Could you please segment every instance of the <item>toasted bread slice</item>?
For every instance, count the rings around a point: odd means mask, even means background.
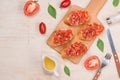
[[[83,40],[91,40],[95,38],[97,36],[102,32],[103,32],[104,28],[103,25],[99,24],[98,24],[94,22],[95,23],[89,24],[88,24],[81,29],[80,30],[78,33],[80,39]]]
[[[69,13],[69,14],[64,21],[64,23],[70,26],[79,26],[85,23],[89,20],[89,16],[88,11],[82,10],[76,10]]]
[[[53,32],[48,40],[48,43],[49,45],[54,47],[64,45],[71,41],[72,40],[74,36],[72,32],[73,31],[69,29],[67,30],[57,30]]]
[[[62,58],[66,58],[72,60],[74,62],[74,60],[76,61],[77,58],[80,60],[80,58],[82,58],[83,55],[87,52],[88,49],[87,46],[81,42],[75,42],[67,46],[61,51],[61,56],[62,56]],[[73,60],[73,59],[75,59]]]
[[[95,38],[97,36],[87,36],[85,37],[82,35],[86,35],[84,34],[83,33],[81,29],[79,33],[78,32],[79,38],[80,39],[85,41],[89,41]]]

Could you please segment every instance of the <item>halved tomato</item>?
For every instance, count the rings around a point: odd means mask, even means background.
[[[100,62],[99,58],[95,55],[89,57],[85,60],[84,65],[87,70],[94,70],[99,68],[100,66]]]
[[[39,10],[40,7],[38,3],[37,2],[37,1],[30,0],[26,2],[24,6],[24,14],[28,16],[32,16],[36,14]]]

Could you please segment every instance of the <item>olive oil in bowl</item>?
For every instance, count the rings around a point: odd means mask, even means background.
[[[59,73],[57,71],[58,63],[57,65],[57,60],[53,57],[44,55],[43,57],[42,55],[42,61],[44,70],[48,73],[53,74],[56,76],[59,76]]]
[[[48,57],[45,57],[44,60],[44,65],[47,70],[54,70],[56,65],[55,62],[56,61],[54,61]]]

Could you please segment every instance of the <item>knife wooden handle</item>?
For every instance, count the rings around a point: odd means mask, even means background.
[[[116,52],[112,55],[114,56],[114,60],[116,64],[116,66],[118,73],[120,79],[120,64],[118,56]]]
[[[93,79],[93,80],[97,80],[101,73],[100,71],[97,71]]]

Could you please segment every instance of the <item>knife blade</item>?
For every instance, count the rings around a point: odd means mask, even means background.
[[[114,46],[113,40],[109,29],[107,29],[107,34],[108,38],[112,51],[114,58],[114,59],[116,66],[119,77],[120,79],[120,64],[118,56]]]

